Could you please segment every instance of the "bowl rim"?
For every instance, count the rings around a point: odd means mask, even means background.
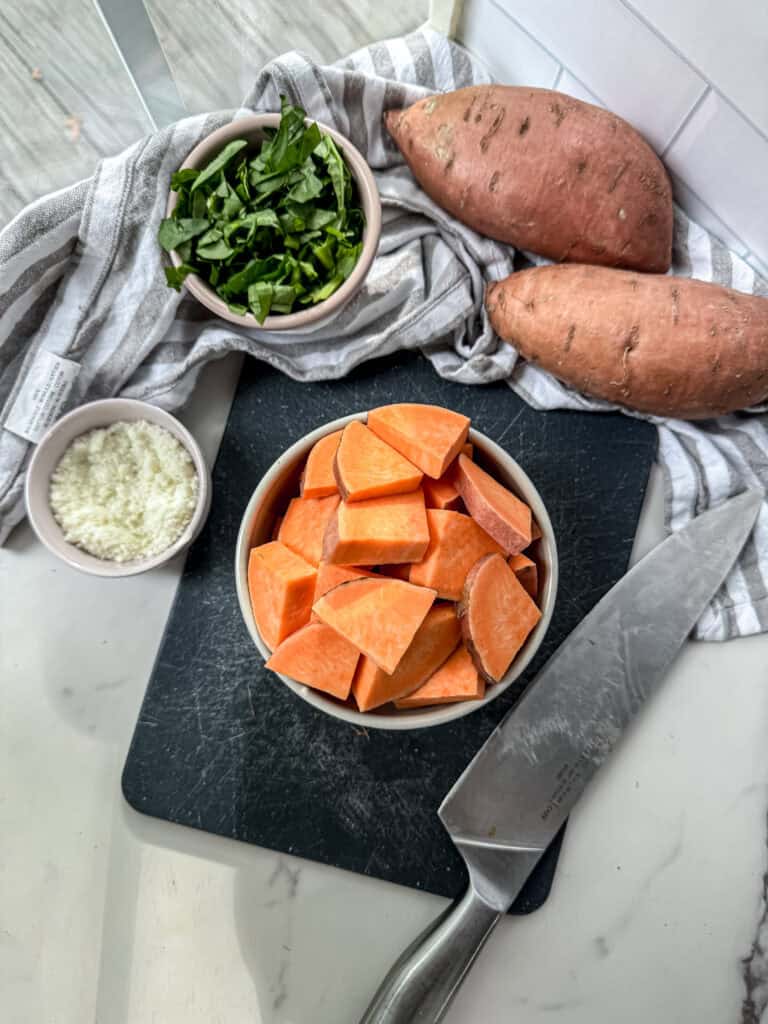
[[[136,399],[113,397],[84,403],[63,416],[50,426],[37,444],[30,460],[25,479],[24,492],[26,510],[30,523],[37,537],[50,552],[70,566],[87,574],[107,578],[119,578],[136,575],[165,564],[190,545],[199,534],[207,518],[211,502],[211,477],[203,452],[192,434],[175,416],[158,406]],[[44,516],[38,498],[32,497],[32,487],[42,471],[40,467],[47,449],[63,434],[68,436],[64,450],[78,437],[95,429],[100,429],[122,421],[121,411],[138,413],[134,420],[144,419],[166,429],[183,444],[192,459],[198,479],[198,492],[196,506],[190,521],[174,543],[151,557],[120,563],[92,555],[66,540],[48,504],[49,520]],[[94,410],[104,410],[105,416],[103,422],[84,424],[82,429],[72,429],[81,421],[87,420]],[[48,475],[45,490],[47,494],[50,475],[58,464],[57,459]]]
[[[242,315],[231,312],[228,306],[198,274],[188,274],[183,284],[199,302],[222,319],[246,327],[266,331],[286,331],[317,326],[343,307],[361,286],[370,269],[378,249],[382,219],[380,198],[376,182],[371,169],[362,155],[352,142],[335,129],[307,116],[304,123],[316,123],[320,130],[330,135],[339,146],[357,184],[366,220],[363,236],[363,248],[351,274],[333,294],[321,302],[298,312],[267,317],[261,325],[250,312]],[[255,132],[266,127],[277,127],[281,119],[280,113],[261,113],[239,117],[207,135],[192,149],[178,169],[196,168],[203,155],[210,160],[216,154],[207,152],[213,144],[215,150],[219,150],[228,142],[241,135]],[[170,189],[165,216],[170,216],[178,203],[178,194]],[[183,262],[175,249],[169,253],[172,264],[177,267]]]
[[[467,438],[502,467],[505,462],[528,492],[524,497],[531,507],[547,548],[548,573],[540,603],[542,616],[526,641],[520,657],[516,657],[502,680],[488,688],[483,699],[394,712],[364,713],[332,700],[322,693],[281,673],[274,673],[298,696],[312,706],[336,718],[358,727],[392,730],[408,730],[432,727],[454,721],[479,709],[498,697],[523,673],[539,649],[550,625],[556,602],[559,574],[558,551],[553,527],[546,507],[536,487],[517,461],[488,436],[471,427]],[[252,612],[247,581],[247,566],[252,522],[257,508],[264,501],[283,472],[308,452],[317,441],[328,434],[341,429],[353,420],[367,421],[368,409],[341,417],[315,429],[297,440],[277,458],[258,482],[245,508],[238,531],[234,562],[236,590],[240,611],[252,641],[266,662],[271,652],[261,637]]]

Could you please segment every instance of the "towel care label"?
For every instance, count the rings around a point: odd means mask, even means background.
[[[31,442],[37,443],[49,427],[57,420],[80,370],[80,365],[46,350],[40,350],[28,371],[4,425],[6,429]]]

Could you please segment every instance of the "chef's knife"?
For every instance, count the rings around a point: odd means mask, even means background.
[[[688,634],[727,575],[753,527],[763,495],[749,490],[695,519],[684,529],[670,536],[628,572],[593,609],[553,655],[520,700],[491,735],[443,801],[438,814],[467,865],[470,883],[467,893],[409,946],[386,976],[360,1024],[431,1024],[442,1019],[454,994],[501,915],[506,912],[594,774],[609,755],[640,706],[657,689]]]

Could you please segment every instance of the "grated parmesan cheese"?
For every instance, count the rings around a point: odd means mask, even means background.
[[[65,451],[51,478],[50,499],[51,509],[67,540],[99,558],[122,562],[156,555],[175,543],[191,519],[197,503],[198,477],[191,456],[179,440],[163,427],[144,421],[114,423],[108,427],[93,430],[75,439]]]

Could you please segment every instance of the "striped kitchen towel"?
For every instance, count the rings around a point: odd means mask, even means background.
[[[0,235],[0,542],[23,517],[23,476],[34,442],[59,414],[84,401],[120,394],[175,409],[188,398],[201,365],[232,350],[241,350],[303,381],[341,377],[360,362],[401,349],[422,349],[442,376],[471,385],[502,379],[536,408],[607,408],[569,391],[543,371],[519,361],[514,348],[494,337],[482,307],[484,286],[512,272],[514,250],[482,237],[452,219],[421,193],[382,126],[382,111],[410,104],[428,94],[489,80],[485,72],[460,47],[429,30],[371,46],[332,66],[321,67],[293,52],[264,67],[238,116],[254,110],[278,110],[280,93],[352,139],[374,169],[383,202],[384,222],[379,253],[363,290],[328,327],[287,335],[236,327],[216,319],[187,296],[166,288],[156,233],[165,209],[171,173],[201,138],[233,117],[232,111],[188,118],[139,142],[120,155],[103,161],[92,178],[31,204]],[[659,420],[659,456],[666,482],[667,528],[678,529],[701,511],[746,488],[768,484],[768,440],[765,417],[741,415],[696,424]],[[768,629],[768,505],[740,561],[698,625],[696,636],[714,641]],[[749,266],[678,211],[675,230],[674,272],[766,294],[766,285]]]

